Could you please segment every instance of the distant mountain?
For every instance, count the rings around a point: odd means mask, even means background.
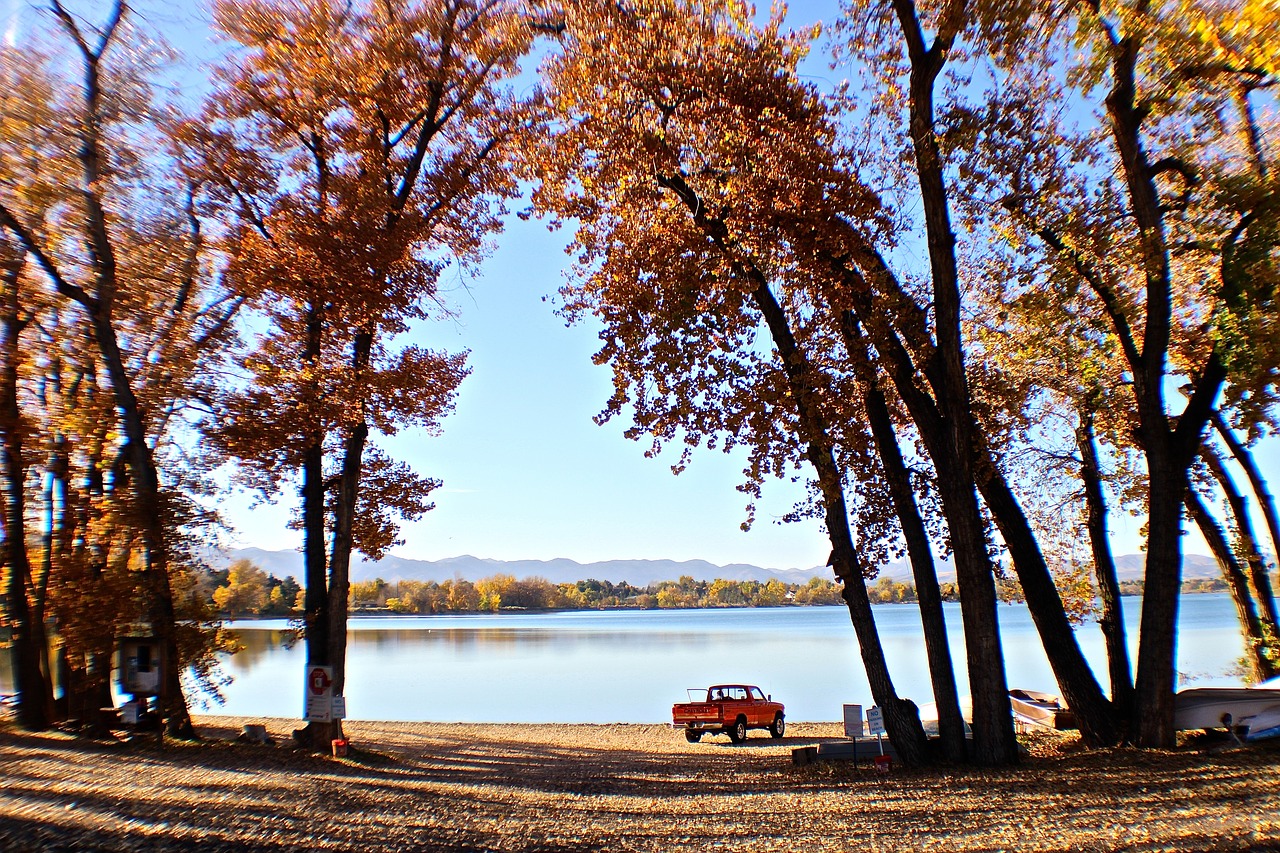
[[[707,561],[639,560],[615,560],[582,564],[569,559],[503,561],[466,555],[433,561],[390,556],[376,562],[359,559],[352,566],[352,581],[365,581],[380,578],[388,582],[407,580],[440,582],[457,578],[473,581],[498,574],[507,574],[518,578],[541,577],[553,583],[569,583],[589,579],[625,582],[642,587],[688,575],[699,581],[730,580],[766,582],[771,579],[802,584],[814,577],[831,578],[831,570],[824,566],[807,569],[771,569],[745,564],[716,565]],[[215,554],[209,558],[210,565],[221,566],[235,559],[248,559],[269,573],[279,577],[291,576],[301,581],[303,574],[302,554],[294,550],[271,551],[255,548],[243,548]],[[1215,577],[1220,573],[1216,563],[1211,557],[1189,554],[1184,556],[1184,579]],[[1142,580],[1146,555],[1132,554],[1117,557],[1117,572],[1121,581]],[[881,568],[881,573],[898,581],[912,581],[910,564],[904,558]],[[949,560],[938,560],[938,574],[942,581],[954,581],[955,573]]]

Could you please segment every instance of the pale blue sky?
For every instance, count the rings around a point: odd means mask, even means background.
[[[450,280],[457,320],[435,325],[429,347],[471,350],[472,375],[463,383],[455,414],[446,420],[441,437],[405,434],[387,443],[393,454],[445,483],[436,494],[437,509],[404,529],[400,556],[433,560],[463,554],[500,559],[702,559],[719,564],[742,562],[773,568],[810,567],[825,563],[830,548],[816,520],[782,526],[775,523],[800,494],[799,487],[786,482],[769,484],[752,532],[741,532],[745,499],[736,489],[743,460],[704,450],[678,478],[669,471],[675,452],[651,461],[642,455],[647,445],[624,440],[621,421],[600,428],[591,421],[611,393],[609,371],[590,363],[598,342],[591,326],[568,328],[553,313],[553,300],[569,258],[563,252],[566,235],[512,217],[496,251],[475,277]],[[194,3],[145,1],[135,4],[139,14],[188,57],[190,67],[177,78],[186,95],[196,96],[204,78],[197,66],[216,54],[207,37],[206,13]],[[300,536],[284,526],[296,497],[287,494],[274,506],[253,506],[250,495],[238,494],[221,503],[237,529],[231,544],[276,549],[296,547]],[[3,0],[0,33],[16,40],[47,13],[35,12],[26,0]],[[795,4],[791,18],[798,24],[835,18],[835,2]],[[1137,551],[1138,542],[1132,526],[1119,532],[1117,546],[1121,552]],[[1273,441],[1265,459],[1271,480],[1280,475],[1280,457]],[[838,76],[815,63],[816,75]],[[76,9],[103,8],[99,3],[74,5]]]

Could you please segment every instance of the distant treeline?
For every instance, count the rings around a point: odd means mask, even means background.
[[[841,585],[825,578],[813,578],[804,584],[731,580],[699,581],[689,576],[642,587],[593,579],[557,584],[536,576],[518,580],[511,575],[499,574],[473,582],[461,579],[441,582],[407,580],[391,583],[378,579],[350,585],[350,605],[353,612],[413,614],[498,612],[503,610],[664,609],[827,605],[842,604]],[[237,561],[224,570],[206,572],[197,590],[225,616],[288,616],[302,610],[302,590],[292,578],[280,579],[266,573],[247,560]],[[872,603],[914,603],[917,599],[915,585],[881,577],[868,590]],[[1183,593],[1229,592],[1223,578],[1193,579],[1183,583]],[[1022,599],[1017,582],[1007,578],[1000,582],[1000,598],[1008,602]],[[1142,595],[1141,581],[1121,582],[1122,595]],[[943,600],[958,601],[958,590],[953,583],[941,584]]]

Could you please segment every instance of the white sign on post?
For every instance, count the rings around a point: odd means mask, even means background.
[[[886,732],[883,721],[883,715],[881,709],[877,706],[873,706],[867,710],[866,714],[868,730],[870,734],[879,736]]]
[[[333,718],[332,667],[307,665],[306,678],[304,719],[308,721],[321,722],[330,722]]]
[[[331,707],[333,720],[341,720],[346,718],[346,712],[345,697],[340,695],[336,695],[332,697]]]
[[[846,738],[854,738],[861,737],[863,733],[863,712],[861,704],[845,704],[843,707],[843,714],[844,732]]]

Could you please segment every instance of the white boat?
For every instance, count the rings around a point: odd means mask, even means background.
[[[1010,702],[1016,722],[1060,730],[1076,728],[1074,715],[1060,697],[1041,692],[1014,688],[1009,691]]]
[[[934,736],[939,735],[939,711],[936,703],[932,702],[919,705],[919,715],[921,723],[927,735]],[[959,703],[966,734],[970,733],[973,713],[972,706],[972,697],[968,695],[959,696]]]
[[[1251,725],[1252,720],[1260,713],[1274,706],[1280,706],[1280,689],[1253,687],[1249,688],[1193,688],[1178,692],[1175,697],[1175,728],[1179,730],[1223,728]]]
[[[1280,737],[1280,703],[1269,707],[1257,713],[1249,723],[1249,729],[1245,736],[1246,741],[1255,741]]]

